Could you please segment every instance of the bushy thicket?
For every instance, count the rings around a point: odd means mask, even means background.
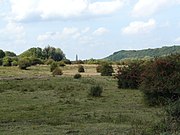
[[[38,58],[36,58],[34,57],[30,59],[31,63],[31,65],[33,65],[44,64],[42,60]]]
[[[54,62],[56,62],[52,59],[47,59],[47,61],[46,59],[44,63],[47,65],[50,65]]]
[[[98,65],[96,68],[97,73],[101,73],[101,65]]]
[[[63,61],[65,64],[69,64],[69,65],[73,63],[68,59],[64,59]]]
[[[58,66],[57,62],[52,62],[50,66],[50,71],[53,72]]]
[[[165,106],[165,115],[161,121],[157,123],[153,126],[151,128],[151,134],[156,135],[161,135],[159,134],[166,135],[179,135],[180,131],[180,100],[170,103],[166,108]]]
[[[31,62],[30,59],[26,58],[23,58],[18,61],[19,68],[24,70],[28,68],[26,67],[30,67],[31,66]]]
[[[112,72],[113,74],[114,72],[113,68],[111,64],[107,62],[104,62],[100,64],[99,70],[101,74],[101,76],[112,76]]]
[[[54,76],[58,75],[62,75],[63,74],[62,70],[58,67],[57,67],[53,70],[52,75]]]
[[[84,67],[82,65],[78,65],[78,72],[85,72]]]
[[[81,78],[81,74],[75,74],[74,77],[74,79],[78,79]]]
[[[64,61],[62,61],[58,62],[58,63],[60,67],[64,67],[65,65]]]
[[[0,66],[2,66],[3,62],[2,58],[1,60],[0,58]]]
[[[133,89],[137,89],[139,86],[141,82],[141,75],[143,71],[143,65],[141,61],[135,61],[137,62],[132,62],[127,65],[124,65],[118,68],[118,72],[116,76],[118,80],[118,88],[129,89],[127,88]]]
[[[95,97],[100,97],[103,91],[103,87],[99,85],[95,85],[90,87],[89,95]]]
[[[11,62],[11,66],[18,66],[18,61],[14,60]]]
[[[144,93],[145,97],[146,100],[149,105],[161,104],[165,104],[170,101],[175,101],[179,99],[180,97],[180,55],[172,55],[170,56],[161,58],[157,58],[154,60],[145,65],[145,68],[143,73],[142,74],[142,82],[140,88]]]
[[[11,66],[12,59],[9,57],[4,57],[3,60],[3,66]]]

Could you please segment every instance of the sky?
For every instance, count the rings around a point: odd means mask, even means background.
[[[49,45],[55,47],[62,49],[68,59],[74,60],[77,53],[79,59],[88,59],[92,58],[96,59],[103,58],[119,50],[135,50],[151,48],[156,48],[164,46],[180,45],[180,0],[0,0],[0,49],[12,51],[18,54],[32,47],[39,47],[43,48]]]

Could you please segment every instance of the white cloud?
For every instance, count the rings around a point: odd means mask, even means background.
[[[89,4],[89,11],[94,14],[97,15],[110,14],[116,11],[123,6],[123,2],[119,0],[116,0],[112,1],[100,2],[96,2]]]
[[[37,39],[37,40],[41,42],[41,41],[50,40],[54,40],[60,37],[61,35],[61,33],[57,32],[46,32],[46,33],[38,36]]]
[[[64,29],[59,32],[47,32],[38,36],[37,39],[37,41],[42,43],[43,42],[52,41],[69,42],[76,42],[82,44],[88,44],[94,42],[94,41],[96,37],[96,36],[100,36],[108,32],[108,30],[106,28],[102,27],[99,28],[94,31],[90,31],[90,28],[88,27],[84,27],[86,28],[81,29],[74,27],[65,27]]]
[[[180,44],[180,37],[177,37],[175,40],[175,42]]]
[[[156,27],[156,21],[154,19],[150,19],[146,22],[138,21],[132,22],[129,24],[130,25],[122,29],[122,33],[125,34],[141,34],[148,33],[153,29]]]
[[[5,27],[5,28],[0,31],[1,37],[3,36],[4,40],[5,39],[15,40],[18,41],[23,39],[25,35],[25,31],[23,26],[20,24],[15,23],[11,22],[9,22]]]
[[[11,6],[11,18],[12,18],[17,21],[32,20],[44,20],[63,19],[68,19],[89,16],[106,15],[111,14],[120,9],[123,5],[124,1],[122,0],[112,0],[103,2],[91,2],[88,0],[10,0]]]
[[[178,1],[176,0],[170,0],[172,1],[168,0],[139,0],[135,5],[132,12],[132,15],[136,17],[143,16],[148,16],[153,14],[162,8],[166,8],[165,7],[175,3]]]
[[[108,32],[108,29],[104,28],[105,27],[101,27],[99,28],[92,33],[95,35],[100,36]]]

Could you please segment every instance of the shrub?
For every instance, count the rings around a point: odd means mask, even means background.
[[[101,76],[112,76],[112,74],[114,71],[112,65],[108,64],[110,63],[105,62],[101,64],[100,73],[101,71]]]
[[[57,67],[53,70],[52,75],[54,76],[58,75],[62,75],[63,74],[62,70],[58,67]]]
[[[5,56],[5,52],[4,51],[0,49],[0,58],[4,58]]]
[[[11,65],[14,66],[18,66],[18,62],[14,60],[14,61],[11,62]]]
[[[1,60],[0,58],[0,66],[2,66],[3,62],[2,58]]]
[[[58,66],[57,62],[52,62],[54,63],[51,63],[50,67],[50,71],[53,72],[53,70],[55,70]]]
[[[12,59],[9,57],[4,57],[3,60],[3,66],[11,66]]]
[[[101,65],[98,65],[96,68],[97,73],[101,73]]]
[[[81,78],[81,74],[75,74],[74,77],[74,79],[78,79]]]
[[[28,68],[26,67],[30,67],[31,65],[31,63],[29,59],[27,58],[22,58],[24,59],[20,59],[18,63],[19,67],[19,68],[24,70]]]
[[[103,91],[103,87],[102,87],[99,85],[94,85],[96,86],[91,86],[90,90],[89,95],[95,97],[100,97]]]
[[[118,72],[116,76],[118,80],[118,88],[129,89],[137,89],[139,87],[141,80],[141,75],[143,71],[143,67],[141,62],[133,62],[125,66],[123,66],[118,68]]]
[[[173,55],[166,57],[162,58],[158,58],[151,62],[147,64],[146,63],[145,69],[142,76],[142,82],[140,88],[144,93],[145,101],[150,105],[163,105],[169,102],[169,100],[171,101],[175,101],[179,99],[180,95],[180,82],[179,84],[180,76],[180,55]]]
[[[79,65],[78,68],[78,72],[85,72],[84,67],[81,65]]]
[[[64,61],[60,61],[59,64],[59,66],[64,67],[65,65]]]
[[[47,59],[45,62],[46,65],[50,65],[54,62],[56,62],[52,59]]]
[[[84,61],[80,60],[76,60],[78,61],[74,61],[74,64],[84,64]]]
[[[63,60],[65,64],[72,64],[72,62],[68,59],[64,59],[66,60]]]
[[[37,58],[31,58],[31,65],[43,64],[43,61],[41,59]]]
[[[170,103],[165,109],[165,114],[167,115],[163,116],[163,119],[152,127],[152,132],[153,130],[152,134],[159,134],[168,135],[172,134],[170,135],[175,135],[179,133],[180,133],[180,100],[177,101],[173,103]]]

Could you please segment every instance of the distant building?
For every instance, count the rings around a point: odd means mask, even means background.
[[[78,61],[78,55],[76,53],[76,61]]]

